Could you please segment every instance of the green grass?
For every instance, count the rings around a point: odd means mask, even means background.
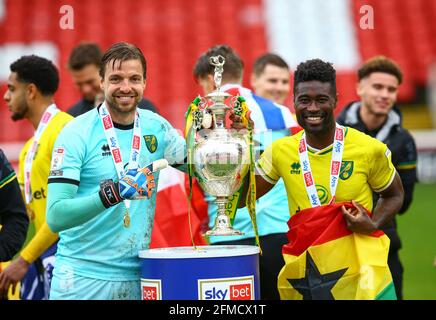
[[[403,246],[400,252],[400,257],[404,267],[404,278],[403,291],[404,299],[410,300],[423,299],[436,299],[436,268],[434,265],[434,260],[436,256],[436,184],[417,184],[414,193],[414,199],[408,211],[403,215],[397,217],[399,233],[402,241]]]

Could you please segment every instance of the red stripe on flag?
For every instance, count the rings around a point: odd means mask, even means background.
[[[354,208],[350,202],[342,203],[321,206],[302,210],[290,218],[288,222],[289,230],[287,234],[289,243],[283,246],[282,253],[296,256],[300,255],[311,246],[318,245],[346,236],[352,233],[347,227],[341,209],[342,204],[347,208]],[[377,237],[385,235],[380,229],[368,236]]]

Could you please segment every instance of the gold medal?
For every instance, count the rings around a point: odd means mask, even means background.
[[[128,228],[130,225],[130,216],[128,211],[126,208],[126,210],[123,221],[124,221],[124,227]]]

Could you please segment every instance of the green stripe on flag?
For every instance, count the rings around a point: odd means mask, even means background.
[[[394,284],[392,281],[391,283],[384,288],[376,297],[375,300],[397,300]]]

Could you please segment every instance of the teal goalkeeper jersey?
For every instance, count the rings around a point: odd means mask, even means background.
[[[138,252],[149,247],[155,211],[156,189],[150,199],[132,201],[129,211],[131,222],[129,227],[124,227],[123,218],[126,210],[124,203],[108,208],[84,224],[59,232],[60,237],[55,264],[55,274],[67,270],[81,276],[105,280],[121,281],[138,279],[140,270]],[[54,151],[61,150],[53,158],[49,181],[51,189],[56,188],[56,183],[70,183],[78,186],[76,199],[98,193],[101,180],[112,179],[118,182],[118,178],[98,110],[94,109],[76,118],[66,125],[56,141]],[[170,164],[181,164],[185,158],[185,140],[163,117],[147,110],[138,109],[140,118],[142,139],[139,166],[143,167],[158,159],[166,158]],[[127,168],[132,140],[133,126],[123,126],[113,123],[121,149],[121,153],[125,168]],[[159,173],[154,173],[157,187]]]

